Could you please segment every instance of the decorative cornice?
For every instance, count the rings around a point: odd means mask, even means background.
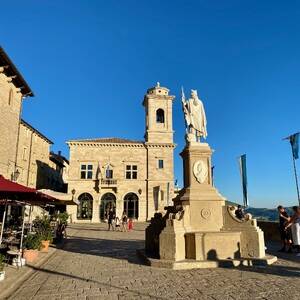
[[[66,143],[70,146],[86,147],[101,148],[107,148],[111,147],[122,148],[175,148],[177,144],[171,143],[107,143],[97,142],[85,142],[67,141]]]

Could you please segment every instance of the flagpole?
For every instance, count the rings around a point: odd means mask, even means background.
[[[300,200],[299,189],[298,178],[296,166],[294,155],[292,153],[293,165],[295,177],[296,185],[298,200],[299,206],[300,204]]]

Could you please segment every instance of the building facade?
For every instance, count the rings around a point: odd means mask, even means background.
[[[21,119],[20,124],[17,157],[17,170],[19,175],[17,179],[18,183],[37,189],[49,189],[62,192],[66,190],[63,178],[63,171],[65,159],[60,153],[56,154],[50,151],[50,148],[53,142],[27,122]]]
[[[33,96],[33,93],[17,69],[3,49],[0,46],[0,174],[9,179],[13,179],[16,169],[17,155],[20,118],[22,109],[22,105],[23,99],[29,96]]]
[[[27,186],[39,189],[45,188],[60,191],[66,190],[64,179],[64,169],[68,165],[68,161],[60,153],[56,154],[50,151],[50,147],[53,143],[44,135],[28,123],[21,118],[23,99],[33,95],[32,91],[4,50],[0,46],[0,174],[6,178]]]
[[[146,118],[145,141],[137,141],[115,138],[107,138],[76,140],[67,141],[70,149],[70,161],[68,177],[68,191],[73,194],[80,203],[79,207],[71,206],[67,208],[73,222],[99,222],[106,219],[108,210],[112,207],[120,218],[124,210],[129,218],[143,221],[150,219],[155,212],[163,210],[164,206],[170,204],[174,194],[173,169],[173,154],[175,146],[173,139],[172,110],[174,96],[169,95],[169,90],[158,83],[156,87],[148,89],[143,102]]]

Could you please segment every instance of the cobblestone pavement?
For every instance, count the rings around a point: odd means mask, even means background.
[[[152,268],[141,264],[135,253],[136,249],[143,247],[144,232],[145,224],[137,224],[134,231],[126,233],[118,232],[108,232],[104,225],[72,225],[69,229],[70,236],[64,248],[59,250],[41,268],[35,268],[33,273],[9,299],[34,299],[39,300],[48,299],[83,299],[87,300],[98,299],[210,299],[290,299],[300,299],[300,264],[293,255],[286,259],[280,259],[274,266],[256,268],[230,269],[210,269],[178,271]]]

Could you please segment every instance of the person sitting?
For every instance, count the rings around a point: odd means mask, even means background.
[[[238,207],[235,212],[235,215],[238,219],[243,220],[245,218],[245,214],[243,209],[241,205],[238,205]]]
[[[279,229],[281,240],[283,244],[282,248],[278,251],[281,252],[286,252],[284,251],[292,252],[291,246],[292,244],[290,230],[291,229],[285,227],[288,223],[290,219],[289,215],[288,215],[283,206],[280,205],[277,207],[279,219]]]

